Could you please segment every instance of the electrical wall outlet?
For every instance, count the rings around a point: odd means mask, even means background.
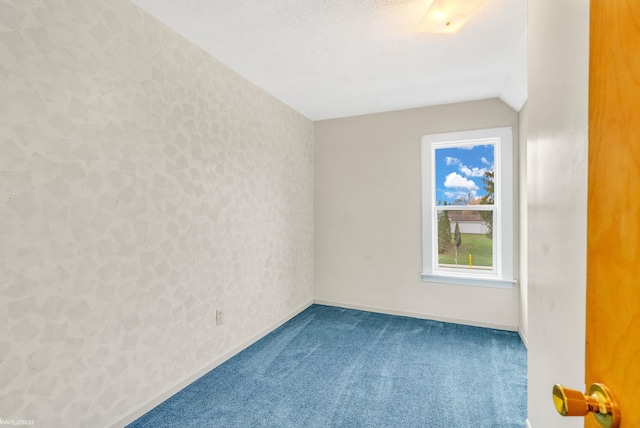
[[[220,310],[216,310],[216,324],[219,325],[223,324],[224,320],[224,314],[222,309],[218,309]]]

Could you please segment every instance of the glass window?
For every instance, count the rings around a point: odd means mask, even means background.
[[[476,285],[511,287],[513,282],[513,169],[511,128],[493,129],[424,136],[422,141],[423,177],[423,277],[424,281],[449,282]]]

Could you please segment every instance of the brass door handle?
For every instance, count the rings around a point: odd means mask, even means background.
[[[615,428],[619,427],[620,421],[620,414],[618,404],[611,392],[605,385],[595,383],[590,386],[588,396],[580,392],[580,391],[569,389],[557,384],[553,388],[553,399],[556,410],[563,416],[584,416],[589,413],[592,413],[600,425],[605,428]]]

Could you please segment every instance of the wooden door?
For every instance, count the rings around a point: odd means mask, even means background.
[[[586,384],[598,382],[608,386],[620,404],[622,428],[640,427],[640,0],[591,0],[590,47],[588,196]],[[598,426],[592,416],[586,416],[586,427]]]

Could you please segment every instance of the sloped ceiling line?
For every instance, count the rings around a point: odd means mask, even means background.
[[[424,0],[268,0],[263,1],[233,0],[131,0],[136,4],[240,74],[312,120],[316,120],[498,97],[518,112],[526,100],[526,0],[486,0],[457,35],[435,35],[414,33],[412,29],[424,14],[430,1]]]

